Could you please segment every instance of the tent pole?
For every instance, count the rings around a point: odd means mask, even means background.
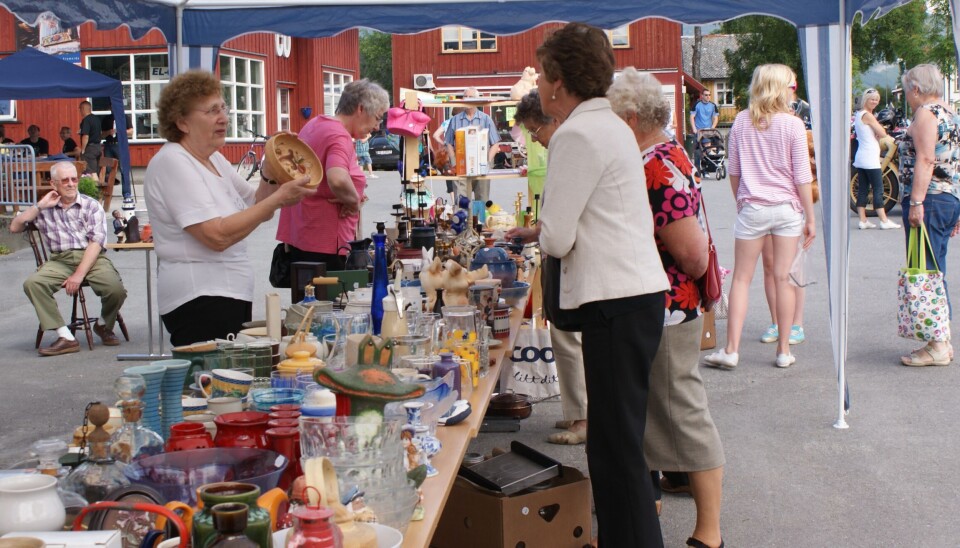
[[[846,391],[845,364],[847,355],[846,332],[848,324],[847,319],[847,284],[849,277],[849,272],[843,272],[841,282],[843,286],[841,293],[841,302],[837,303],[840,309],[838,316],[840,324],[838,331],[840,335],[838,358],[838,415],[833,427],[837,429],[846,429],[850,427],[845,420],[845,397]],[[843,106],[847,106],[850,87],[851,67],[849,29],[846,14],[846,0],[839,0],[839,22],[840,38],[843,63],[842,81],[844,92]],[[845,166],[849,164],[848,152],[842,152],[841,157],[845,159]],[[846,176],[845,182],[849,180],[848,168],[844,167],[843,171]],[[844,108],[844,116],[849,117],[849,108]],[[848,249],[848,244],[844,247]]]
[[[182,0],[176,7],[176,42],[175,51],[176,55],[175,64],[176,69],[175,73],[179,74],[182,70],[181,64],[182,60],[183,36],[183,19],[184,7],[188,0]],[[175,74],[170,74],[171,78]]]

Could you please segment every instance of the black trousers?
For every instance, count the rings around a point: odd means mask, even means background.
[[[169,313],[160,316],[170,336],[171,344],[176,347],[225,337],[231,333],[237,333],[243,328],[242,323],[252,320],[252,302],[218,296],[201,296],[185,303]]]
[[[658,548],[663,546],[661,530],[655,507],[655,498],[649,470],[645,461],[643,447],[650,369],[659,345],[663,321],[664,297],[663,292],[634,297],[588,303],[577,310],[583,319],[582,338],[588,405],[587,457],[597,517],[599,546],[609,548]]]

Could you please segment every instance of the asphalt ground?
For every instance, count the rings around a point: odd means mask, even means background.
[[[832,428],[837,418],[837,389],[829,326],[825,263],[821,237],[814,243],[814,277],[820,281],[806,292],[806,342],[793,348],[798,362],[789,369],[774,368],[775,346],[758,342],[769,321],[759,268],[752,285],[739,366],[734,372],[701,367],[726,456],[722,519],[723,534],[727,547],[782,546],[787,547],[960,546],[960,474],[956,471],[960,450],[957,387],[960,376],[957,366],[909,368],[899,365],[899,356],[918,344],[896,337],[896,276],[903,262],[903,231],[857,230],[855,216],[851,216],[847,371],[852,405],[846,431]],[[130,362],[117,362],[116,354],[146,351],[145,263],[142,252],[109,252],[130,293],[122,311],[133,339],[117,348],[83,346],[78,354],[41,359],[33,348],[37,319],[20,283],[35,268],[32,254],[26,249],[0,258],[0,418],[0,466],[9,466],[26,458],[31,442],[46,437],[67,437],[81,421],[85,405],[92,400],[113,401],[112,381]],[[484,453],[518,439],[570,466],[587,470],[583,446],[557,446],[544,443],[561,414],[559,401],[539,403],[516,434],[480,434],[470,449]],[[735,206],[727,181],[704,181],[704,197],[710,204],[711,226],[722,264],[732,269]],[[661,522],[666,546],[682,546],[694,527],[695,509],[690,497],[665,494]],[[399,175],[380,171],[367,190],[372,200],[364,208],[364,232],[372,232],[375,220],[389,221],[390,205],[399,201]],[[257,294],[271,290],[266,280],[277,220],[262,225],[248,238],[250,254],[257,265]],[[494,181],[493,199],[510,210],[522,181]],[[949,253],[948,270],[960,268],[955,248]],[[254,318],[263,318],[263,302],[254,302]],[[718,322],[718,342],[725,342],[725,322]],[[92,313],[100,311],[97,298],[90,293]],[[68,299],[60,294],[61,310],[68,312]],[[434,189],[443,194],[442,181]]]

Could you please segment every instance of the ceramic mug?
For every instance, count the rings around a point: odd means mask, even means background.
[[[201,373],[198,377],[198,385],[202,393],[208,398],[234,397],[240,399],[245,398],[250,389],[253,379],[253,370],[249,368],[241,368],[239,369],[216,369],[208,373]],[[204,384],[204,378],[210,378],[209,389]]]
[[[490,285],[481,285],[477,284],[469,287],[468,300],[469,304],[477,308],[480,313],[480,319],[482,323],[492,324],[493,316],[493,311],[497,304],[496,290],[494,286]]]
[[[183,413],[184,417],[194,415],[207,413],[207,400],[204,398],[183,398],[182,403]]]
[[[209,411],[218,416],[225,413],[232,413],[239,412],[243,410],[242,402],[240,398],[234,397],[215,397],[207,400],[207,406]]]

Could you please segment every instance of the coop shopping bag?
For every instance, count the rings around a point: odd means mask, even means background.
[[[500,382],[501,392],[511,392],[527,395],[531,401],[536,401],[557,396],[560,392],[556,367],[549,329],[541,328],[522,327],[518,332],[510,359],[501,370]]]
[[[945,289],[943,274],[935,263],[932,270],[927,270],[925,249],[931,249],[925,226],[921,225],[910,229],[907,256],[907,264],[900,272],[898,291],[899,310],[898,315],[898,333],[901,337],[926,341],[946,341],[950,339],[949,306]]]

